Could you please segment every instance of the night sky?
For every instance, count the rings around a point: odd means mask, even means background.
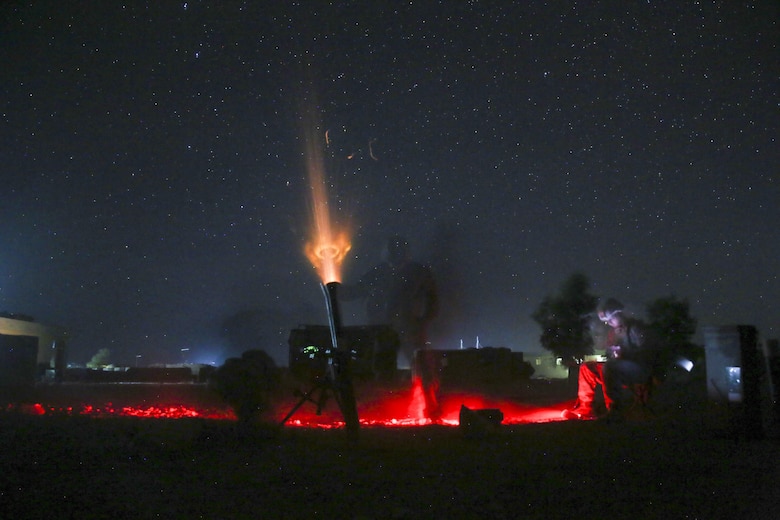
[[[266,2],[132,1],[5,1],[0,8],[0,161],[0,310],[69,328],[69,361],[85,363],[99,348],[110,348],[115,363],[217,361],[238,353],[224,338],[222,324],[233,316],[250,316],[261,328],[262,348],[286,365],[288,331],[300,324],[326,324],[325,307],[317,275],[302,253],[310,228],[310,202],[303,133],[320,134],[333,211],[351,231],[352,246],[343,281],[353,280],[378,261],[382,242],[393,232],[407,236],[416,259],[432,265],[440,287],[442,309],[431,335],[433,347],[504,346],[527,352],[538,351],[539,328],[529,315],[576,270],[589,276],[595,296],[615,296],[638,313],[654,298],[671,295],[687,298],[700,325],[754,324],[765,339],[780,336],[778,259],[780,255],[778,4],[775,0],[748,2],[532,2],[478,1]],[[360,305],[344,306],[346,324],[363,324]],[[316,128],[307,127],[306,110],[320,118]]]

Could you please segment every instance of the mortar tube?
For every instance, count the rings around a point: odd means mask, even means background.
[[[340,283],[338,282],[321,283],[321,285],[326,302],[326,306],[333,350],[337,352],[339,348],[338,339],[341,333],[341,319],[338,302],[337,294]]]

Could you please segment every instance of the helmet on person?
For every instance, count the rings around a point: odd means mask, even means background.
[[[604,323],[606,323],[617,314],[622,313],[624,309],[624,305],[619,301],[613,298],[608,298],[598,306],[598,316],[600,320]]]
[[[402,237],[398,235],[393,235],[388,239],[383,252],[383,259],[392,265],[399,265],[407,261],[410,256],[408,242]]]

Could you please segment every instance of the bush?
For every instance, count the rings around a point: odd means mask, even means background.
[[[232,407],[240,423],[246,425],[258,422],[271,407],[271,398],[272,394],[279,384],[279,375],[274,361],[268,354],[261,350],[251,350],[243,353],[241,358],[230,358],[213,373],[210,383],[215,392]]]

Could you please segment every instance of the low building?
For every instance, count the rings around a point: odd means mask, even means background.
[[[65,343],[67,336],[67,332],[63,327],[43,324],[35,321],[30,317],[5,313],[0,316],[0,361],[4,367],[0,376],[0,385],[22,381],[27,381],[31,369],[33,377],[50,369],[54,373],[60,373],[65,367]]]
[[[534,353],[526,355],[527,361],[531,364],[534,369],[533,378],[555,379],[565,379],[569,377],[569,366],[560,358],[551,353]],[[585,356],[584,361],[605,361],[603,351],[596,351],[596,354]]]

